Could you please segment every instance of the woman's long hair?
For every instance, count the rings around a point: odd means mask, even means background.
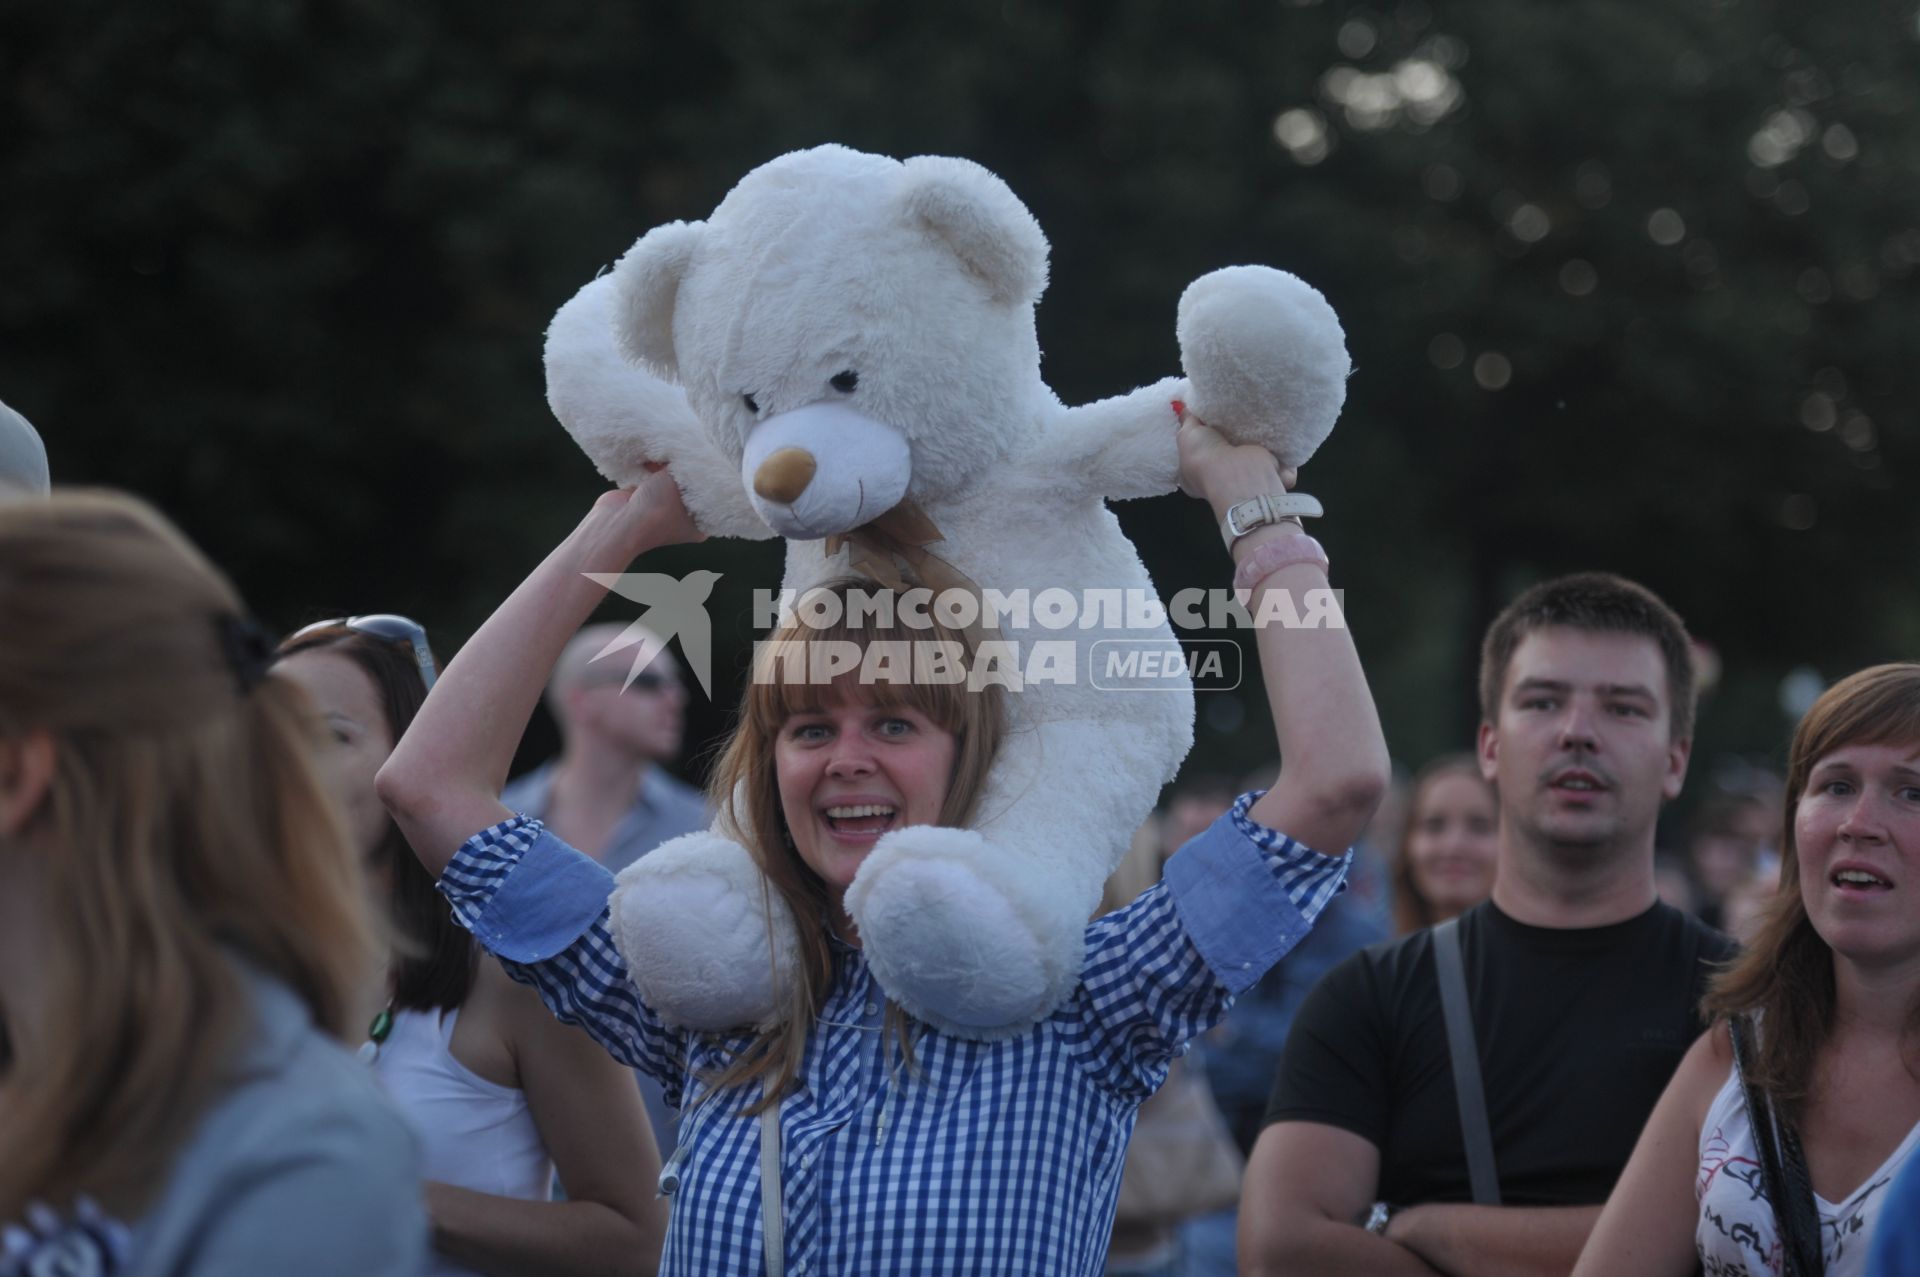
[[[165,1181],[165,1169],[220,1087],[247,1032],[249,1001],[234,954],[294,990],[322,1029],[343,1036],[357,1022],[378,951],[361,867],[312,762],[310,709],[296,687],[261,675],[265,647],[235,640],[246,609],[229,582],[163,518],[138,500],[111,493],[61,493],[44,503],[0,505],[0,740],[47,733],[57,757],[49,791],[22,831],[0,847],[0,880],[32,890],[46,940],[37,960],[44,1016],[8,1008],[11,1056],[0,1079],[0,1219],[17,1218],[28,1199],[64,1208],[81,1192],[122,1213],[142,1208]]]
[[[393,965],[393,1003],[396,1010],[451,1010],[462,1006],[472,987],[477,955],[470,934],[454,920],[451,907],[390,816],[370,862],[390,883],[387,898],[391,925],[397,933]],[[378,697],[390,739],[398,742],[425,701],[426,688],[410,644],[334,625],[300,632],[282,642],[276,655],[282,659],[302,652],[325,651],[351,661],[369,679]]]
[[[1855,745],[1920,744],[1920,664],[1900,663],[1870,667],[1836,683],[1819,698],[1798,725],[1790,747],[1786,780],[1779,889],[1763,910],[1753,942],[1713,982],[1702,1003],[1703,1012],[1717,1020],[1741,1013],[1759,1012],[1763,1022],[1752,1075],[1774,1102],[1792,1113],[1808,1098],[1815,1061],[1831,1030],[1836,997],[1832,951],[1811,924],[1802,896],[1795,829],[1798,808],[1814,766],[1836,750]],[[1920,1037],[1920,1003],[1917,999],[1907,1021],[1907,1041]]]
[[[775,766],[775,746],[782,723],[795,714],[817,711],[836,694],[833,684],[781,680],[782,672],[807,669],[808,643],[853,643],[863,652],[876,642],[940,642],[961,644],[970,669],[975,647],[965,634],[926,616],[927,628],[903,626],[897,613],[887,625],[851,622],[847,594],[879,588],[863,579],[843,579],[816,588],[839,599],[838,622],[815,629],[796,617],[759,646],[737,726],[713,772],[708,790],[725,829],[752,852],[769,886],[795,918],[800,953],[785,1016],[713,1082],[716,1091],[760,1079],[764,1095],[751,1112],[776,1102],[800,1069],[810,1031],[826,1001],[833,978],[833,957],[829,942],[833,905],[823,881],[801,860],[788,835]],[[1006,728],[1003,689],[990,685],[971,692],[963,683],[875,681],[859,688],[876,706],[907,706],[956,737],[952,778],[937,821],[943,827],[964,827],[972,819]],[[889,1030],[911,1051],[903,1012],[889,1007]]]

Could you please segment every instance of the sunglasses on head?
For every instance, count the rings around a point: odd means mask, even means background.
[[[409,618],[395,614],[369,614],[318,621],[301,628],[290,637],[290,641],[327,628],[344,627],[354,632],[393,642],[407,642],[410,646],[425,689],[431,690],[436,680],[437,671],[424,628]]]

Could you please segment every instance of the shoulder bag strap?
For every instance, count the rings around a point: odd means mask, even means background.
[[[762,1110],[760,1117],[760,1183],[766,1277],[782,1277],[784,1270],[784,1238],[783,1193],[781,1166],[781,1133],[779,1123],[779,1104],[775,1103]]]
[[[1500,1205],[1501,1197],[1463,964],[1458,917],[1437,925],[1431,932],[1442,1009],[1450,1053],[1455,1091],[1473,1201],[1483,1205]]]
[[[1761,1162],[1763,1186],[1773,1208],[1782,1245],[1784,1277],[1821,1277],[1824,1271],[1818,1214],[1798,1138],[1791,1125],[1776,1116],[1768,1096],[1751,1078],[1749,1064],[1755,1050],[1752,1023],[1744,1014],[1729,1018],[1729,1033],[1750,1127]]]
[[[1801,1142],[1792,1123],[1776,1115],[1775,1119],[1781,1148],[1782,1176],[1801,1251],[1801,1272],[1804,1277],[1823,1277],[1824,1267],[1822,1227]]]

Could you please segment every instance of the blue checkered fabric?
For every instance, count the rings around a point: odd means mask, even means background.
[[[1166,878],[1129,906],[1088,926],[1083,981],[1064,1007],[1019,1036],[984,1043],[917,1028],[910,1070],[881,1030],[885,998],[857,949],[836,942],[834,984],[809,1041],[801,1079],[780,1105],[786,1270],[795,1277],[964,1273],[1096,1275],[1102,1271],[1124,1155],[1139,1103],[1163,1082],[1170,1061],[1299,938],[1344,882],[1348,857],[1322,856],[1248,820],[1251,794],[1170,860]],[[758,1119],[741,1115],[759,1096],[755,1086],[715,1094],[703,1084],[751,1041],[747,1036],[700,1035],[670,1028],[639,999],[607,930],[608,875],[534,822],[521,815],[470,838],[440,883],[460,920],[564,1021],[581,1025],[621,1061],[657,1076],[681,1112],[683,1162],[660,1272],[668,1277],[763,1273]]]

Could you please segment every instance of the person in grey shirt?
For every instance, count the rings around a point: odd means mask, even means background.
[[[676,661],[664,646],[628,684],[634,650],[631,646],[594,659],[629,627],[611,623],[584,626],[566,646],[550,677],[544,700],[563,733],[562,754],[507,785],[500,798],[506,807],[535,818],[616,874],[667,840],[708,828],[713,816],[700,791],[667,773],[664,766],[681,752],[686,694]],[[636,1073],[662,1158],[670,1158],[677,1144],[675,1115],[656,1080]]]
[[[0,1277],[229,1277],[416,1277],[426,1257],[427,1225],[412,1138],[341,1040],[363,1024],[383,956],[366,873],[315,767],[312,707],[293,683],[268,675],[273,645],[225,578],[149,506],[116,493],[62,493],[40,501],[0,501],[0,1026]]]
[[[583,626],[563,652],[549,680],[545,701],[561,730],[563,746],[560,756],[510,783],[501,794],[504,806],[541,820],[554,834],[596,859],[615,875],[668,839],[707,828],[712,818],[701,792],[663,770],[680,753],[686,695],[675,659],[663,648],[628,685],[632,647],[593,659],[627,627],[611,623]]]
[[[314,1025],[307,1009],[285,984],[251,969],[244,975],[255,1010],[252,1030],[229,1088],[202,1118],[190,1142],[177,1157],[162,1195],[132,1229],[133,1275],[214,1274],[417,1274],[425,1271],[427,1233],[414,1140],[362,1064]]]
[[[50,476],[46,451],[41,437],[25,417],[0,401],[0,499],[20,495],[45,496],[50,489]]]

